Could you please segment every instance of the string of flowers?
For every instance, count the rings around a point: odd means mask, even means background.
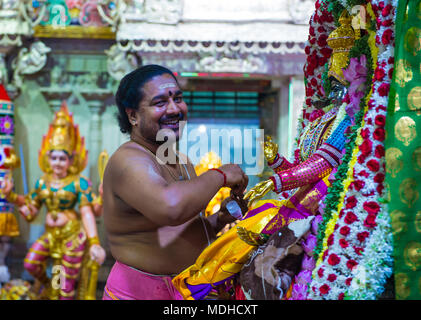
[[[373,299],[380,294],[384,287],[384,283],[391,272],[391,255],[392,251],[389,219],[384,205],[378,202],[384,191],[384,148],[383,144],[385,119],[388,91],[393,68],[393,33],[394,9],[396,5],[396,0],[383,1],[372,1],[373,11],[367,6],[372,15],[376,17],[376,26],[377,30],[375,38],[379,53],[376,67],[373,78],[372,95],[365,107],[367,111],[364,118],[365,127],[360,130],[360,136],[357,141],[358,151],[352,159],[352,179],[343,201],[345,208],[339,211],[338,219],[331,234],[324,234],[325,245],[322,258],[323,262],[318,265],[313,273],[312,289],[309,296],[314,299],[342,299],[346,298],[353,299],[357,298]],[[378,56],[372,39],[369,43],[370,52],[374,52],[373,57]],[[326,207],[333,204],[327,200]],[[356,115],[356,126],[358,120]]]
[[[305,48],[305,52],[307,57],[303,70],[304,72],[306,97],[302,115],[301,127],[300,129],[304,128],[308,123],[315,120],[315,115],[317,112],[319,116],[324,115],[315,109],[311,102],[323,96],[322,76],[325,66],[331,56],[332,50],[327,43],[328,36],[335,29],[335,23],[332,13],[328,11],[322,0],[317,0],[315,4],[315,11],[310,20],[309,35]],[[300,136],[300,131],[298,136]]]
[[[363,224],[370,234],[366,241],[360,262],[362,278],[352,282],[346,294],[349,299],[376,299],[383,291],[386,280],[392,273],[392,266],[393,262],[392,255],[393,250],[392,241],[392,234],[390,224],[390,218],[385,204],[378,201],[385,196],[384,182],[385,172],[384,140],[386,113],[390,83],[392,78],[394,58],[394,28],[397,0],[385,1],[372,1],[373,13],[376,17],[376,21],[378,30],[375,40],[379,53],[377,67],[374,72],[373,87],[373,95],[369,103],[369,109],[366,116],[367,126],[364,138],[364,143],[372,143],[371,152],[362,151],[354,168],[354,176],[360,177],[365,186],[359,191],[354,188],[353,193],[349,193],[348,197],[358,197],[360,201],[357,208],[367,214]],[[363,195],[367,195],[364,200]]]

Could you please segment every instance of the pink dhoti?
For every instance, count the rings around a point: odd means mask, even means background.
[[[118,261],[116,261],[109,275],[104,289],[103,300],[183,300],[183,298],[172,283],[172,279],[170,276],[156,275],[139,270],[126,265]]]

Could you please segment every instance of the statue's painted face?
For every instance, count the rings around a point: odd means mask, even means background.
[[[71,160],[67,153],[61,150],[51,150],[48,156],[49,163],[54,175],[58,178],[63,178],[67,176],[68,172],[68,170],[71,164]]]
[[[331,89],[330,93],[328,97],[331,103],[335,104],[334,105],[339,107],[341,105],[344,98],[347,92],[347,87],[335,79],[332,79],[331,84]]]

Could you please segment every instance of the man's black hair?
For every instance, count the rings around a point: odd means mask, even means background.
[[[137,110],[140,102],[143,98],[143,88],[145,84],[154,77],[159,75],[168,74],[172,76],[178,84],[178,82],[174,74],[168,69],[162,66],[156,65],[147,65],[140,67],[124,76],[120,82],[115,98],[118,109],[117,119],[122,133],[131,133],[132,128],[127,115],[125,109],[132,109]]]

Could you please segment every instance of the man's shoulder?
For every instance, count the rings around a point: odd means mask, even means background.
[[[120,168],[125,168],[147,163],[152,165],[156,165],[156,161],[154,158],[155,156],[147,150],[141,146],[127,143],[121,146],[114,152],[109,161],[110,168],[113,168],[113,170]]]

